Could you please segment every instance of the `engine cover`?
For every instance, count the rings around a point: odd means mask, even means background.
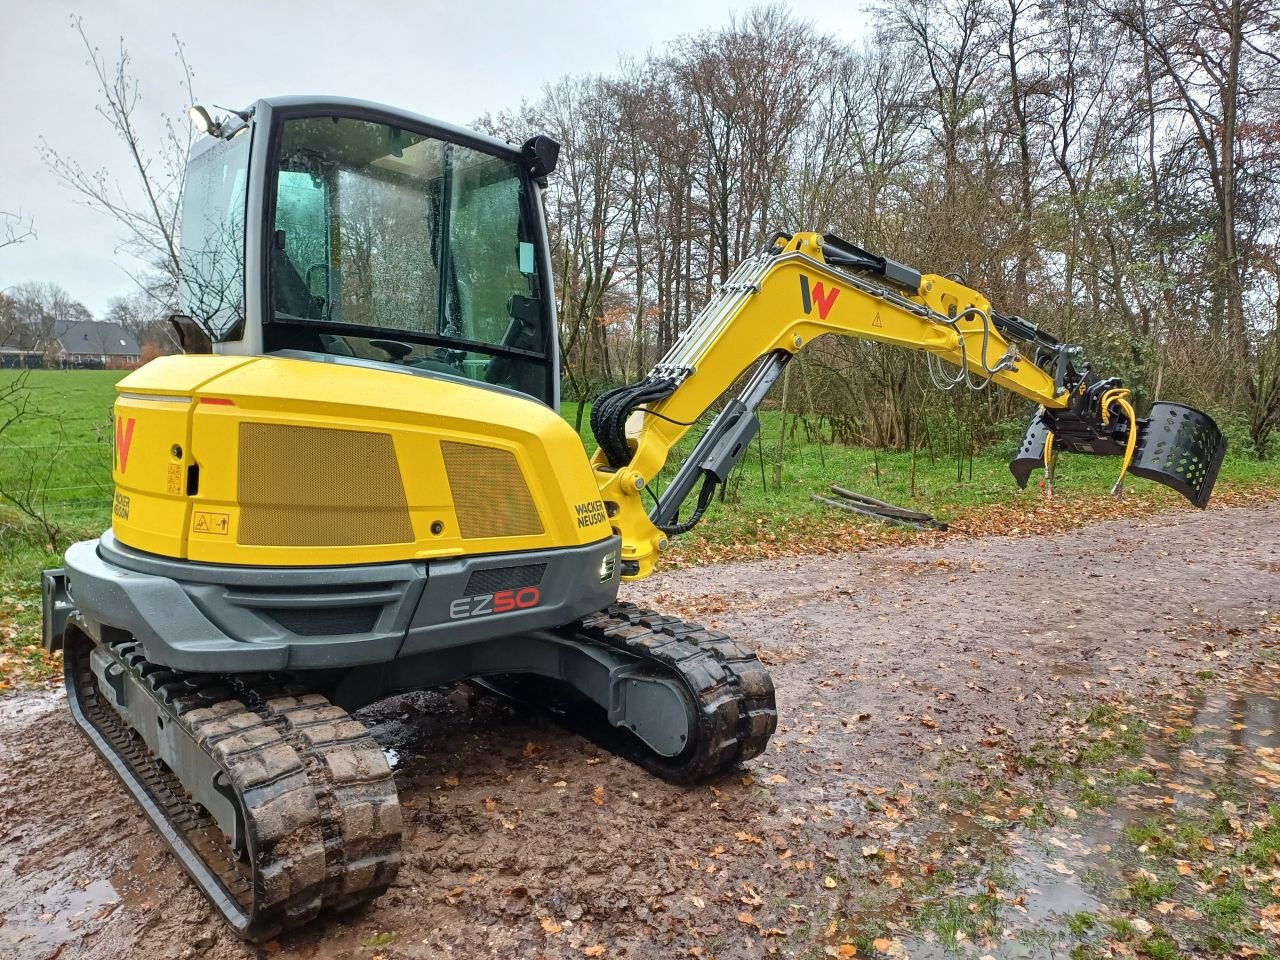
[[[283,357],[176,356],[157,359],[119,382],[115,415],[113,532],[121,543],[152,554],[206,562],[274,566],[346,565],[565,547],[597,542],[613,534],[578,434],[549,407],[514,392],[449,377]]]

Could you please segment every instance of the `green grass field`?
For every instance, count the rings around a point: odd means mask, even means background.
[[[1059,462],[1057,499],[1048,504],[1037,486],[1019,492],[1006,466],[1015,441],[991,449],[963,464],[960,480],[954,458],[932,458],[924,451],[911,455],[805,441],[805,430],[788,431],[779,484],[774,482],[774,462],[782,417],[777,411],[765,411],[762,430],[725,491],[697,530],[679,539],[667,559],[678,566],[727,559],[829,551],[911,539],[919,534],[858,517],[809,500],[836,483],[874,497],[929,512],[966,534],[1050,532],[1095,519],[1188,507],[1175,493],[1142,480],[1130,480],[1124,501],[1107,496],[1120,463],[1112,458],[1065,457]],[[111,371],[42,371],[31,371],[25,384],[27,413],[0,435],[0,490],[31,500],[49,523],[34,523],[0,495],[0,677],[43,677],[50,667],[39,652],[39,570],[58,563],[59,549],[78,538],[94,536],[108,525],[110,504],[111,413],[115,384],[124,374]],[[1280,492],[1280,461],[1262,462],[1228,454],[1215,493],[1215,502],[1228,503]],[[686,455],[698,433],[695,429],[676,451],[672,464]],[[0,397],[19,372],[0,370]],[[567,404],[563,415],[573,424],[576,407]],[[594,450],[584,416],[584,445]],[[8,418],[0,408],[0,425]]]
[[[0,435],[0,489],[24,491],[31,485],[28,479],[43,480],[42,468],[55,467],[51,482],[42,486],[50,505],[70,520],[100,518],[111,497],[110,460],[112,446],[111,413],[116,383],[126,374],[116,371],[74,371],[31,370],[26,377],[27,412]],[[16,371],[0,371],[0,397],[20,373]],[[0,425],[8,418],[0,406]]]

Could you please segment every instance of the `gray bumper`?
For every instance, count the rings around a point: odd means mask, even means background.
[[[145,554],[122,545],[108,532],[99,540],[74,544],[65,555],[64,572],[69,605],[98,627],[123,631],[140,641],[149,660],[179,670],[210,672],[328,669],[352,667],[532,630],[559,626],[613,603],[618,591],[617,537],[582,547],[429,561],[334,568],[241,567],[177,561]],[[45,631],[57,634],[65,613]],[[602,565],[609,568],[609,577],[601,579]]]

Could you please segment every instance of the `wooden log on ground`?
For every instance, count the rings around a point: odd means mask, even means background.
[[[932,522],[934,519],[932,515],[925,513],[911,510],[883,501],[872,498],[833,484],[831,488],[832,492],[845,499],[871,506],[879,509],[883,512],[904,519],[909,519],[924,522]]]
[[[835,500],[815,494],[811,494],[811,499],[815,501],[885,522],[899,525],[918,530],[927,530],[927,526],[918,522],[878,512],[868,507],[864,507],[848,500]]]

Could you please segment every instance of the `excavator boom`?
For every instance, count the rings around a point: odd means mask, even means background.
[[[1121,478],[1126,471],[1173,487],[1199,507],[1206,506],[1226,447],[1222,434],[1209,415],[1180,404],[1158,401],[1148,419],[1138,420],[1129,393],[1116,378],[1099,378],[1081,359],[1081,347],[1063,343],[1022,318],[999,315],[984,296],[954,278],[921,273],[827,234],[779,234],[764,250],[743,263],[643,381],[605,393],[593,408],[592,427],[599,445],[592,464],[614,527],[623,534],[623,577],[645,577],[671,537],[691,529],[759,429],[757,408],[790,359],[818,336],[835,333],[928,353],[935,381],[944,388],[966,383],[975,388],[997,385],[1039,405],[1011,471],[1021,487],[1036,467],[1051,475],[1054,450],[1124,457]],[[720,412],[651,510],[639,495],[665,466],[671,450],[729,386],[755,363],[755,369],[742,393]],[[701,484],[690,519],[679,521],[680,510]],[[942,363],[959,370],[948,376]]]

